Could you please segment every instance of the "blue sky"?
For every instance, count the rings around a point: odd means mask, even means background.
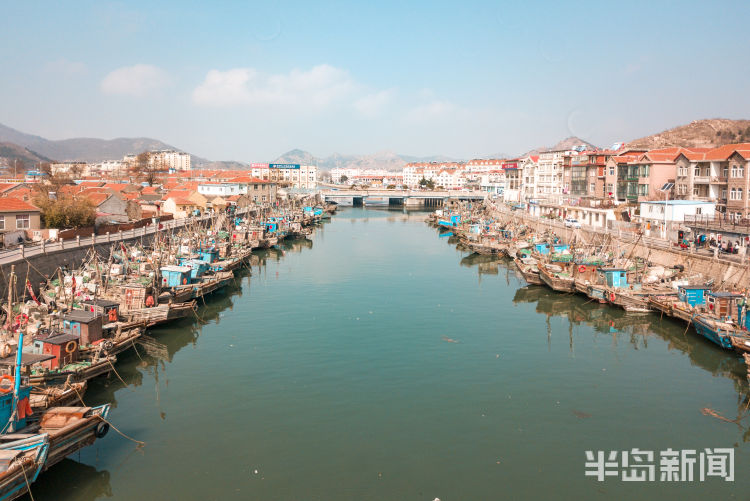
[[[0,123],[49,138],[149,136],[207,158],[265,162],[292,148],[301,148],[321,156],[333,153],[369,153],[384,150],[413,155],[445,154],[463,159],[503,152],[517,153],[573,135],[604,146],[703,118],[750,118],[750,52],[746,23],[750,16],[750,2],[649,2],[214,2],[8,2],[0,21],[2,65]]]

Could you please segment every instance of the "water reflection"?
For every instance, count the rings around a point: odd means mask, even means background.
[[[44,480],[32,484],[32,494],[36,500],[73,499],[84,501],[105,498],[113,495],[110,483],[110,473],[106,470],[99,471],[93,466],[88,465],[69,459],[65,459],[39,477]],[[27,501],[31,499],[29,495],[25,495],[22,500]]]
[[[268,260],[280,260],[286,251],[301,252],[312,247],[312,241],[304,238],[283,242],[281,249],[271,249],[255,253],[251,260],[251,266],[241,270],[227,287],[213,294],[204,301],[200,300],[194,317],[187,317],[167,325],[149,329],[142,343],[137,345],[135,350],[129,350],[119,355],[115,373],[105,378],[97,378],[90,381],[88,390],[84,397],[85,405],[97,405],[108,402],[116,409],[118,392],[127,387],[138,387],[145,383],[154,384],[155,409],[162,420],[168,418],[160,403],[160,386],[175,355],[183,348],[197,343],[203,325],[209,322],[221,323],[222,312],[233,310],[235,302],[243,293],[242,282],[251,280],[251,273],[263,273]],[[42,475],[33,485],[32,493],[36,499],[68,499],[91,500],[113,496],[109,471],[99,471],[93,466],[66,459]],[[149,381],[145,381],[145,375],[150,376]],[[27,495],[24,500],[30,499]]]
[[[676,350],[687,356],[693,366],[701,368],[716,377],[726,378],[731,381],[737,396],[737,412],[735,416],[726,416],[740,428],[743,442],[750,441],[750,425],[747,421],[749,406],[747,372],[745,365],[739,356],[732,352],[718,348],[697,335],[683,323],[670,318],[663,318],[656,314],[638,315],[629,314],[620,309],[589,301],[580,295],[561,294],[543,286],[531,285],[517,289],[513,299],[513,303],[536,303],[536,313],[545,315],[547,324],[547,342],[552,345],[552,329],[550,320],[554,317],[568,319],[568,342],[571,353],[575,353],[575,326],[586,325],[592,328],[597,332],[611,336],[613,344],[626,342],[635,350],[645,349],[649,348],[649,339],[655,336],[665,341],[669,350]]]

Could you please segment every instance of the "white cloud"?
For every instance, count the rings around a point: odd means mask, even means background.
[[[195,103],[200,105],[222,107],[238,105],[259,106],[284,106],[302,108],[324,108],[336,102],[341,101],[350,96],[357,86],[347,71],[326,64],[315,66],[308,70],[296,70],[283,74],[264,74],[252,68],[237,68],[224,71],[210,70],[201,84],[194,89],[192,96]]]
[[[136,97],[142,97],[153,93],[170,85],[171,80],[165,71],[153,65],[141,64],[119,68],[107,74],[101,82],[100,87],[101,91],[106,94],[135,96]]]
[[[386,106],[392,101],[395,91],[391,89],[389,89],[365,95],[354,101],[353,106],[360,114],[368,118],[373,118],[382,114]]]

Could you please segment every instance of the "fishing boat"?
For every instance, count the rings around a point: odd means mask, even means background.
[[[102,355],[98,352],[91,360],[83,360],[80,355],[79,335],[71,334],[42,332],[33,338],[33,343],[29,348],[30,352],[24,351],[22,363],[26,371],[25,375],[32,385],[59,385],[67,381],[76,382],[83,381],[96,377],[109,374],[117,358],[112,355]],[[0,369],[4,368],[8,369],[14,366],[16,349],[8,356],[0,359]]]
[[[535,258],[531,257],[525,257],[523,258],[515,257],[514,262],[526,282],[530,284],[543,285],[544,283],[540,277],[540,272]]]
[[[53,407],[60,407],[69,406],[80,403],[85,393],[87,385],[86,381],[76,383],[68,382],[62,385],[32,387],[31,393],[29,399],[33,413],[30,419],[38,421],[44,411]]]
[[[140,324],[145,324],[146,328],[184,318],[194,315],[198,303],[194,300],[186,302],[161,304],[157,306],[149,308],[130,309],[125,316],[132,322]]]
[[[91,444],[98,438],[104,437],[110,428],[107,419],[110,409],[110,404],[93,407],[53,407],[43,412],[38,422],[30,422],[33,412],[30,402],[31,389],[28,378],[22,376],[23,358],[27,354],[17,349],[11,370],[6,369],[0,380],[10,382],[11,386],[0,390],[0,423],[5,431],[0,437],[0,450],[16,450],[39,443],[41,434],[46,438],[48,446],[42,470],[47,469],[66,457]],[[18,345],[23,346],[23,328],[18,335]]]
[[[539,275],[542,281],[553,290],[560,292],[575,292],[575,284],[573,276],[568,272],[567,268],[563,267],[558,264],[539,262],[537,266],[539,270]]]
[[[700,335],[719,346],[725,349],[733,349],[732,336],[736,329],[736,324],[722,320],[714,315],[697,313],[692,319],[695,330]]]
[[[45,434],[36,434],[29,438],[11,441],[0,444],[0,500],[13,500],[27,493],[31,484],[36,481],[39,474],[43,469],[46,463],[49,450],[49,437]]]

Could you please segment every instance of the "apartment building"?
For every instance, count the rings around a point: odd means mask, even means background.
[[[291,186],[295,188],[308,189],[314,189],[317,185],[317,167],[298,164],[275,164],[273,163],[268,165],[269,171],[269,179],[270,181]]]

